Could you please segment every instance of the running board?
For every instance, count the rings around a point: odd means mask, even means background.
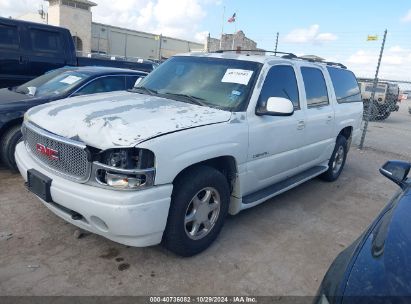
[[[328,170],[328,166],[316,166],[309,169],[287,179],[278,183],[274,184],[243,197],[242,202],[244,208],[248,208],[258,204],[275,196],[280,194],[309,180],[315,177]]]

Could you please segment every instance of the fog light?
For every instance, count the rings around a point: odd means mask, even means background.
[[[136,188],[143,184],[142,179],[134,177],[130,177],[126,175],[108,173],[107,171],[106,176],[107,185],[118,188]]]

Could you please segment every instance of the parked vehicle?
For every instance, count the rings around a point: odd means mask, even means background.
[[[398,84],[391,83],[387,82],[378,82],[377,85],[373,101],[371,101],[371,98],[373,90],[373,80],[369,79],[359,79],[359,82],[361,90],[361,94],[364,104],[364,115],[367,115],[369,106],[371,107],[370,114],[370,120],[382,120],[386,119],[390,116],[391,112],[399,110],[400,92]]]
[[[43,107],[32,108],[26,115],[23,128],[24,142],[16,147],[16,159],[19,170],[33,192],[55,213],[73,224],[117,242],[133,246],[147,246],[162,243],[172,251],[185,257],[201,252],[215,240],[223,225],[227,213],[234,214],[259,204],[316,176],[328,181],[335,181],[342,171],[352,139],[359,137],[362,118],[362,103],[358,84],[352,72],[335,64],[313,63],[290,55],[293,59],[270,56],[251,56],[229,53],[217,54],[188,54],[172,57],[144,78],[133,91],[78,98],[76,102],[58,101]]]
[[[346,249],[339,254],[328,270],[320,286],[315,303],[408,303],[411,295],[411,267],[409,261],[409,257],[411,253],[411,223],[409,219],[411,212],[411,180],[407,177],[411,168],[411,163],[400,161],[389,161],[379,170],[384,176],[398,184],[402,188],[394,196],[380,214],[360,237]]]
[[[70,98],[68,102],[75,101],[75,98],[71,99],[70,97],[79,96],[97,93],[124,90],[132,88],[139,77],[147,75],[147,73],[139,71],[101,67],[64,67],[47,73],[24,84],[16,87],[0,89],[0,160],[8,167],[13,170],[17,170],[14,156],[15,146],[21,139],[21,134],[20,130],[24,114],[30,108],[56,100],[66,98]]]
[[[131,69],[148,72],[152,71],[156,64],[150,61],[142,60],[135,62],[83,57],[76,57],[74,43],[70,31],[64,28],[18,20],[12,19],[0,18],[0,88],[17,86],[43,74],[48,71],[67,66],[102,66]]]

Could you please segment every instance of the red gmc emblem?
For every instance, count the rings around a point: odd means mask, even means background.
[[[43,144],[37,143],[36,145],[36,149],[39,153],[44,155],[51,159],[55,160],[59,160],[59,153],[58,151],[45,146]]]

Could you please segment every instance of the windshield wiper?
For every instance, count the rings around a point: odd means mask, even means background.
[[[137,90],[141,90],[147,93],[152,96],[157,94],[157,91],[153,90],[143,86],[138,86],[140,87],[135,87],[132,89],[128,91],[132,92],[136,92]]]
[[[160,93],[163,95],[170,95],[180,97],[182,97],[189,100],[190,102],[191,103],[202,106],[210,106],[202,101],[206,100],[205,99],[187,94],[177,93],[165,92],[167,93]]]

